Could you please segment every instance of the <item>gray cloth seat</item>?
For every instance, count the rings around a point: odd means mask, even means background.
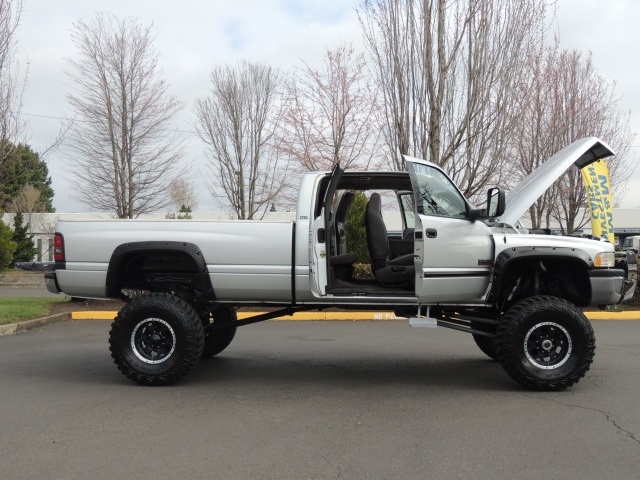
[[[386,227],[384,223],[381,211],[381,199],[379,193],[372,193],[365,212],[365,222],[368,246],[372,262],[372,270],[377,282],[383,286],[396,286],[404,288],[413,288],[415,271],[413,254],[402,255],[390,260],[389,255],[389,245]]]

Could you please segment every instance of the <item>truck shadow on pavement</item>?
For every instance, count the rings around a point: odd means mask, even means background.
[[[421,358],[386,359],[364,355],[342,359],[325,359],[283,356],[272,358],[266,358],[257,354],[231,354],[201,361],[179,384],[186,385],[211,385],[217,388],[247,384],[253,389],[270,388],[274,385],[295,389],[312,389],[317,388],[325,390],[344,389],[396,388],[401,387],[422,388],[432,390],[436,388],[469,390],[520,390],[518,386],[509,379],[497,362],[482,358],[426,358],[428,354]]]
[[[208,391],[243,390],[252,395],[268,394],[275,388],[293,391],[325,391],[347,390],[369,392],[373,389],[417,389],[432,392],[440,390],[479,391],[525,391],[509,378],[497,362],[488,359],[471,344],[455,349],[449,344],[436,344],[427,346],[421,342],[401,341],[405,350],[388,345],[383,349],[366,343],[344,344],[328,335],[315,338],[310,342],[289,339],[282,343],[264,342],[264,337],[258,337],[259,343],[239,341],[215,358],[202,360],[174,385],[183,388]],[[0,370],[0,381],[7,382],[29,378],[57,388],[64,385],[127,386],[136,387],[136,384],[122,375],[112,361],[103,330],[106,326],[100,325],[99,334],[86,334],[92,332],[90,324],[63,324],[41,331],[4,339],[2,356],[4,365]],[[148,388],[173,388],[169,386]],[[63,348],[61,341],[68,342]]]
[[[385,359],[364,354],[343,359],[292,357],[284,355],[277,357],[267,357],[257,353],[229,353],[225,355],[200,361],[188,374],[173,385],[147,388],[172,388],[176,386],[186,388],[223,390],[227,388],[245,388],[258,395],[265,394],[274,388],[301,391],[369,390],[373,388],[379,389],[416,388],[428,390],[433,393],[434,389],[494,391],[499,390],[520,390],[518,386],[509,379],[496,362],[479,357],[451,358],[430,358],[426,352],[422,358]],[[119,372],[113,363],[108,351],[102,351],[98,357],[87,349],[80,348],[76,351],[50,356],[45,367],[40,363],[22,362],[13,369],[10,376],[23,377],[41,377],[43,382],[69,384],[138,386]]]

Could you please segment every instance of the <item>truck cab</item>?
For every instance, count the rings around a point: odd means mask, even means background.
[[[536,294],[548,294],[563,298],[578,306],[615,304],[629,298],[635,283],[626,281],[624,269],[615,269],[614,246],[607,242],[547,235],[531,235],[515,224],[531,203],[570,165],[583,166],[612,153],[609,148],[595,138],[573,144],[558,153],[529,176],[506,197],[500,188],[488,189],[485,208],[478,208],[469,201],[440,167],[420,159],[404,156],[408,172],[344,172],[338,166],[321,178],[316,176],[311,202],[309,229],[310,244],[309,257],[303,261],[310,266],[310,289],[300,293],[299,301],[340,304],[393,303],[397,312],[419,312],[424,307],[471,307],[504,311],[520,300]],[[344,248],[345,240],[342,236],[336,237],[335,232],[344,232],[345,212],[353,195],[363,191],[368,197],[364,220],[371,273],[369,278],[355,278],[350,275],[353,266],[362,260]],[[385,223],[382,205],[386,202],[401,214],[402,237],[391,236]]]

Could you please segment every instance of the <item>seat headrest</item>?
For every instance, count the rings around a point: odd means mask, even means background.
[[[377,193],[372,193],[368,204],[367,207],[371,206],[370,207],[371,209],[377,213],[381,212],[381,198],[379,194]]]

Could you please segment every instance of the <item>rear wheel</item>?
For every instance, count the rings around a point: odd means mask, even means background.
[[[212,330],[206,328],[210,325],[218,325],[223,323],[234,322],[238,319],[235,311],[227,307],[220,307],[210,313],[206,312],[202,317],[202,321],[204,325],[204,346],[202,358],[210,358],[220,353],[227,348],[235,337],[237,326]]]
[[[200,359],[204,346],[204,334],[201,320],[189,304],[176,296],[167,294],[150,294],[145,296],[133,298],[120,310],[112,325],[109,338],[111,355],[119,370],[130,379],[143,385],[161,385],[174,382],[187,373]]]
[[[537,390],[562,390],[578,382],[590,368],[595,352],[595,339],[592,327],[582,311],[566,300],[548,296],[536,296],[522,300],[509,309],[498,326],[496,338],[497,357],[505,371],[517,382],[526,387]]]

